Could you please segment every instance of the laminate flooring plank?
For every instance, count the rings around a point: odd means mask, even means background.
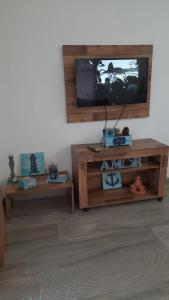
[[[81,211],[76,211],[74,217],[70,212],[66,197],[59,196],[60,198],[19,201],[14,201],[14,216],[11,224],[7,226],[7,239],[5,263],[0,274],[0,300],[102,300],[168,300],[169,288],[169,183],[167,189],[167,197],[161,202],[154,200],[124,205],[111,206],[92,209],[85,213]]]

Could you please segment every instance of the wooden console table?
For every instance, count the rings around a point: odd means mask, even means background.
[[[7,184],[4,191],[4,203],[6,214],[7,222],[9,223],[11,222],[12,214],[12,203],[11,203],[13,198],[31,196],[31,198],[36,197],[36,195],[42,195],[43,198],[43,192],[47,193],[48,192],[61,190],[66,189],[67,191],[68,198],[71,204],[72,213],[74,213],[74,205],[73,188],[73,184],[68,173],[66,171],[58,173],[68,175],[68,179],[67,179],[66,183],[47,183],[47,179],[48,175],[42,175],[36,176],[37,180],[37,186],[34,187],[30,189],[24,190],[20,189],[17,184]]]
[[[165,186],[167,170],[168,156],[168,146],[152,139],[142,139],[133,141],[133,146],[126,146],[106,148],[100,144],[92,144],[103,148],[100,152],[97,153],[89,150],[85,144],[76,145],[72,145],[72,158],[73,178],[75,186],[75,195],[81,209],[106,205],[131,202],[135,201],[151,199],[155,198],[159,200],[162,200],[165,190]],[[132,168],[110,169],[104,172],[110,173],[113,171],[118,171],[122,174],[123,187],[119,189],[102,190],[102,171],[100,171],[100,167],[103,161],[122,159],[136,158],[134,157],[142,157],[142,167]],[[133,182],[136,176],[141,176],[142,179],[147,191],[144,195],[139,195],[133,194],[130,190],[130,186]]]

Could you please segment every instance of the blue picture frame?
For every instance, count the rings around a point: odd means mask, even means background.
[[[120,172],[113,172],[111,173],[102,173],[102,180],[103,190],[113,189],[117,189],[122,187],[122,180]]]
[[[21,176],[39,175],[44,174],[45,174],[45,166],[44,153],[42,152],[36,152],[34,153],[26,153],[20,154],[21,172]]]

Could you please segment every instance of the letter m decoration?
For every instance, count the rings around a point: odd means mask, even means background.
[[[121,159],[117,160],[112,160],[111,163],[111,168],[118,169],[119,168],[123,168],[123,160]]]

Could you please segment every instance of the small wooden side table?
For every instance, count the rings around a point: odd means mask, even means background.
[[[5,248],[6,234],[6,228],[4,218],[3,203],[1,199],[0,202],[0,270],[2,266],[4,261],[5,252]]]
[[[31,198],[36,197],[36,195],[42,195],[43,198],[43,192],[47,193],[48,192],[61,190],[65,189],[67,192],[69,202],[70,200],[72,213],[74,214],[74,202],[73,187],[73,183],[67,171],[62,171],[64,172],[59,172],[59,175],[68,175],[68,179],[67,179],[66,183],[48,183],[47,180],[48,175],[42,175],[36,176],[37,182],[37,186],[34,187],[29,189],[25,190],[20,189],[17,184],[7,184],[4,190],[4,204],[6,215],[7,223],[11,223],[12,215],[12,202],[13,198],[31,196]]]

